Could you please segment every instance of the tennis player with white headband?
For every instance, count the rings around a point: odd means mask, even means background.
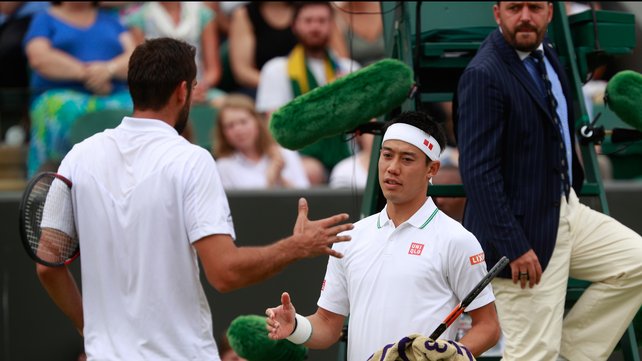
[[[401,114],[386,125],[378,163],[379,184],[387,202],[382,211],[354,223],[354,229],[343,233],[352,237],[352,242],[334,244],[333,249],[344,254],[344,258],[329,258],[316,313],[307,317],[296,314],[287,291],[282,294],[280,306],[266,309],[268,333],[272,339],[287,339],[314,349],[327,348],[339,339],[345,319],[349,314],[348,349],[348,361],[365,361],[378,350],[413,333],[429,335],[487,272],[482,249],[476,238],[459,223],[440,211],[427,195],[429,180],[440,170],[439,156],[445,145],[445,136],[441,127],[426,114],[419,112],[407,112]],[[499,337],[499,324],[495,310],[492,290],[490,286],[483,290],[467,309],[473,320],[473,325],[457,346],[443,341],[444,347],[463,347],[476,357],[494,345]],[[456,331],[453,327],[442,334],[445,339],[454,340]]]
[[[405,123],[395,123],[388,126],[383,139],[383,144],[388,140],[400,140],[415,146],[421,150],[431,161],[438,161],[441,153],[441,147],[435,138],[419,128]]]

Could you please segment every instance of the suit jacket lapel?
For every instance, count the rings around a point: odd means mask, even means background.
[[[538,89],[534,81],[526,69],[524,65],[514,49],[508,45],[499,30],[495,30],[492,35],[493,36],[492,40],[501,58],[506,64],[509,71],[527,91],[540,108],[546,113],[551,120],[552,120],[548,105]]]

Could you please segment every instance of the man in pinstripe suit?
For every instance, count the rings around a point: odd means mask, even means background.
[[[488,268],[504,255],[511,259],[511,267],[493,282],[500,321],[506,340],[503,360],[606,360],[642,303],[642,238],[618,222],[579,203],[577,195],[583,181],[583,174],[575,148],[573,105],[568,80],[550,44],[545,41],[546,29],[554,14],[551,2],[499,2],[492,8],[499,28],[486,39],[460,79],[455,104],[462,179],[468,199],[464,216],[464,225],[477,236],[485,252]],[[563,320],[564,301],[568,276],[591,281],[592,284]]]

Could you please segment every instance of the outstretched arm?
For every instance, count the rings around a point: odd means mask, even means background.
[[[344,316],[328,311],[322,308],[318,308],[316,313],[307,317],[311,330],[304,344],[309,348],[318,349],[323,349],[331,346],[339,339],[344,321]],[[306,327],[295,321],[295,309],[291,301],[288,293],[284,292],[281,297],[281,305],[274,308],[269,308],[266,310],[267,320],[267,328],[270,338],[275,340],[287,338],[293,334],[295,330],[299,330]]]
[[[237,247],[229,235],[211,235],[203,238],[194,243],[208,280],[211,285],[221,292],[227,292],[262,281],[278,273],[291,263],[301,259],[325,255],[336,257],[343,256],[331,248],[333,243],[349,241],[350,236],[339,236],[338,234],[353,228],[352,223],[344,223],[349,217],[345,213],[314,221],[308,220],[308,204],[302,197],[299,201],[297,220],[294,227],[293,235],[267,246],[255,247]]]

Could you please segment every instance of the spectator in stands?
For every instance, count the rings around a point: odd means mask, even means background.
[[[229,33],[229,47],[230,65],[236,81],[246,94],[255,97],[259,81],[260,70],[266,62],[275,57],[284,56],[288,54],[296,44],[297,40],[291,29],[293,10],[290,2],[250,2],[244,6],[237,8],[232,14]]]
[[[33,2],[13,1],[11,2],[0,2],[0,61],[3,65],[0,68],[0,86],[4,88],[8,87],[17,88],[27,88],[29,84],[27,60],[22,44],[23,39],[35,14],[46,10],[49,6],[47,2]]]
[[[214,145],[214,153],[224,189],[297,188],[308,188],[309,184],[299,156],[296,152],[284,149],[275,142],[268,130],[266,124],[256,111],[253,100],[248,96],[241,94],[231,94],[226,96],[221,107],[215,128]]]
[[[28,113],[29,101],[29,75],[26,56],[22,45],[23,39],[35,14],[45,10],[49,7],[49,2],[34,2],[11,1],[7,2],[0,2],[0,65],[0,113],[2,137],[10,126],[14,128],[8,138],[17,137],[15,141],[11,139],[3,139],[8,143],[14,144],[23,142],[29,127]]]
[[[197,63],[197,85],[192,95],[192,100],[197,103],[208,102],[218,106],[224,93],[216,87],[221,77],[221,67],[218,37],[215,22],[215,13],[201,2],[147,2],[136,11],[128,16],[125,21],[132,33],[136,44],[140,44],[146,39],[162,37],[169,37],[185,41],[194,46],[197,51],[196,59]]]
[[[359,149],[357,153],[339,162],[332,170],[329,180],[329,186],[332,188],[349,188],[357,190],[361,190],[365,189],[367,181],[372,150],[374,134],[356,134],[354,139]]]
[[[335,2],[337,9],[337,24],[343,36],[348,51],[349,57],[363,66],[366,66],[378,60],[382,59],[386,56],[383,35],[383,26],[380,2],[366,1],[359,1],[355,2]]]
[[[265,63],[274,58],[288,55],[297,43],[297,39],[291,29],[294,10],[292,3],[288,2],[263,2],[255,1],[235,10],[232,16],[229,35],[230,61],[235,80],[241,87],[240,91],[254,97],[259,83],[260,72]],[[333,32],[330,42],[330,47],[341,56],[346,56],[347,50],[339,32]]]
[[[216,16],[216,24],[217,30],[219,37],[220,42],[226,41],[229,34],[229,32],[232,14],[238,7],[245,5],[249,1],[209,1],[204,3],[215,12]]]
[[[345,74],[352,70],[356,70],[359,66],[351,60],[338,57],[331,51],[329,46],[333,27],[333,9],[329,2],[301,2],[294,5],[294,20],[292,29],[299,42],[287,57],[278,57],[267,62],[261,71],[259,86],[257,93],[257,111],[269,114],[294,98],[307,92],[315,87],[324,85]],[[342,135],[323,139],[302,149],[304,165],[311,184],[318,185],[326,182],[327,175],[338,162],[351,155],[346,142]]]
[[[130,34],[118,20],[117,15],[98,9],[93,2],[52,2],[53,6],[35,16],[24,39],[24,44],[29,64],[33,70],[31,77],[31,89],[34,95],[30,110],[31,120],[31,136],[28,160],[28,175],[32,176],[47,160],[59,161],[71,148],[68,138],[69,131],[77,118],[84,113],[106,109],[122,108],[132,109],[132,101],[127,89],[126,81],[128,60],[134,48],[134,44]]]

